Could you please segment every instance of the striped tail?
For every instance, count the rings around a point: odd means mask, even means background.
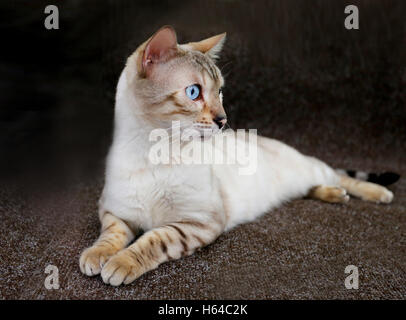
[[[349,170],[337,169],[336,172],[341,175],[345,175],[356,179],[366,181],[384,186],[387,186],[392,184],[398,181],[400,177],[400,175],[396,173],[392,172],[386,172],[378,174],[376,173],[368,173],[360,171],[353,170]]]

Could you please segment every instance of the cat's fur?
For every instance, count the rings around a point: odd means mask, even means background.
[[[220,133],[219,126],[212,120],[219,117],[225,122],[225,115],[219,90],[223,84],[223,78],[214,61],[224,42],[225,33],[199,42],[178,46],[174,30],[170,27],[163,27],[130,56],[118,82],[116,98],[114,139],[108,156],[104,190],[100,202],[99,214],[102,225],[101,235],[94,245],[83,252],[80,259],[81,271],[90,276],[101,273],[104,282],[113,285],[128,284],[144,273],[169,260],[192,254],[195,250],[213,242],[220,234],[240,223],[252,220],[285,201],[295,198],[307,196],[331,202],[348,202],[348,193],[369,201],[388,203],[393,199],[393,193],[381,186],[342,175],[319,160],[304,155],[279,141],[257,136],[258,158],[256,174],[250,175],[239,175],[237,165],[187,165],[183,164],[153,165],[148,156],[151,145],[149,135],[154,128],[169,128],[172,120],[180,120],[182,130],[191,126],[200,130],[202,126],[214,133],[225,134],[232,140],[237,138],[232,132]],[[201,84],[202,97],[194,102],[185,95],[185,88],[196,83]],[[139,228],[145,231],[134,243],[128,246],[135,237]]]

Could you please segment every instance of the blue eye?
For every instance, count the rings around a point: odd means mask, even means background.
[[[186,89],[186,94],[189,98],[193,100],[197,99],[200,95],[200,85],[196,84],[189,86]]]

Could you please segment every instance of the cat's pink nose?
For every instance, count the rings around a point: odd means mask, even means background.
[[[226,117],[224,116],[216,116],[213,120],[218,126],[221,130],[223,128],[227,121]]]

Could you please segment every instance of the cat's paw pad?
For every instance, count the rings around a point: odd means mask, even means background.
[[[93,276],[101,273],[103,265],[109,260],[109,258],[115,253],[108,249],[102,246],[94,246],[86,249],[81,255],[79,263],[81,272],[89,276]]]
[[[101,274],[104,283],[109,284],[113,286],[118,286],[122,284],[128,284],[134,281],[138,277],[137,272],[137,267],[134,263],[134,260],[130,256],[125,253],[126,249],[113,257],[106,263],[102,269]]]

